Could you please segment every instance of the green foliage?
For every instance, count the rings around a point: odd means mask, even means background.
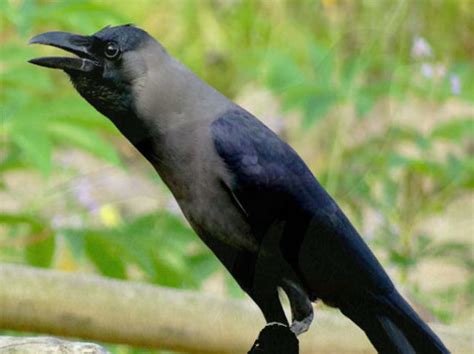
[[[431,139],[441,139],[449,141],[454,143],[461,142],[466,139],[474,139],[474,125],[472,119],[466,118],[459,118],[452,121],[446,123],[440,124],[432,131],[430,135]]]
[[[462,151],[456,151],[458,143],[464,139],[474,139],[471,123],[464,119],[454,119],[448,123],[442,123],[436,126],[425,136],[413,129],[392,127],[387,135],[386,131],[380,136],[376,136],[345,152],[343,162],[347,173],[341,177],[338,192],[357,211],[369,206],[379,217],[379,227],[374,232],[377,238],[376,243],[388,253],[388,259],[400,267],[405,278],[414,267],[427,258],[440,257],[446,260],[451,260],[467,268],[472,259],[468,245],[456,242],[435,243],[428,235],[417,233],[418,223],[435,213],[442,211],[453,201],[473,186],[473,158]],[[451,144],[450,151],[443,160],[433,153],[437,144],[448,140]],[[408,154],[400,152],[400,148],[410,146],[413,150]],[[363,183],[363,188],[353,189],[356,181]],[[360,169],[360,166],[370,166],[370,172]]]
[[[30,244],[25,247],[25,258],[28,264],[39,267],[43,267],[47,268],[51,265],[55,249],[55,238],[51,235],[42,235],[44,238],[34,242]]]
[[[323,118],[333,106],[346,102],[354,102],[358,116],[363,116],[368,113],[379,97],[383,94],[388,94],[389,86],[372,82],[362,83],[358,82],[365,69],[364,61],[360,58],[344,63],[342,67],[337,67],[336,63],[337,51],[333,48],[328,48],[309,42],[308,47],[308,70],[303,72],[300,65],[289,55],[278,53],[265,56],[269,64],[266,84],[281,96],[285,109],[300,108],[304,116],[303,123],[306,127]]]
[[[111,124],[98,118],[95,112],[89,107],[77,104],[77,95],[71,90],[61,90],[65,85],[65,78],[59,75],[51,76],[46,70],[37,70],[26,61],[38,55],[34,49],[27,46],[28,38],[32,33],[41,31],[45,24],[57,26],[55,29],[64,29],[69,26],[77,31],[90,31],[97,28],[103,20],[123,21],[124,19],[112,10],[109,6],[79,1],[61,1],[44,3],[32,0],[17,2],[3,0],[1,20],[9,24],[4,33],[7,40],[2,45],[1,57],[2,69],[0,80],[0,98],[3,108],[1,134],[8,139],[0,141],[5,158],[0,161],[0,171],[6,171],[22,166],[29,166],[37,168],[46,176],[51,172],[53,150],[60,146],[74,146],[88,151],[113,164],[119,164],[119,158],[114,147],[101,136],[105,133],[115,133]],[[100,20],[90,14],[90,10],[101,16]]]
[[[190,229],[184,225],[182,219],[166,212],[158,211],[150,215],[141,216],[115,228],[102,228],[94,229],[84,228],[73,230],[62,230],[61,232],[75,250],[75,254],[79,259],[85,256],[93,263],[100,273],[107,276],[124,279],[129,278],[128,271],[135,266],[148,281],[159,284],[174,287],[197,287],[203,279],[205,279],[218,268],[217,262],[205,249]]]
[[[265,83],[283,100],[283,107],[288,110],[297,109],[303,113],[303,127],[308,127],[319,120],[325,117],[331,108],[346,103],[353,104],[357,117],[365,117],[371,110],[376,102],[382,98],[391,97],[401,99],[414,94],[424,98],[439,100],[445,100],[453,96],[453,88],[447,73],[451,73],[451,78],[459,72],[459,67],[464,67],[463,85],[461,97],[470,100],[474,97],[474,86],[471,81],[464,81],[465,78],[474,75],[474,70],[465,66],[463,62],[452,64],[450,68],[441,63],[436,69],[443,71],[438,78],[432,77],[421,77],[421,66],[415,62],[406,64],[407,59],[403,56],[399,56],[398,60],[387,60],[384,67],[379,67],[379,63],[375,62],[372,57],[372,52],[353,53],[356,57],[343,60],[345,48],[337,45],[328,47],[308,37],[306,52],[302,61],[298,52],[273,51],[265,53],[266,68]],[[432,70],[436,70],[429,64],[424,62]]]
[[[19,243],[22,247],[22,252],[24,256],[25,262],[31,265],[39,267],[49,267],[52,262],[55,250],[55,240],[54,233],[47,223],[40,218],[23,214],[14,214],[0,213],[0,227],[7,226],[10,236],[23,235],[28,235],[21,238],[17,238],[17,243],[12,244],[13,248]]]

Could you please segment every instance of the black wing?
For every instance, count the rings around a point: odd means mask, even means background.
[[[212,123],[211,130],[216,150],[227,166],[233,177],[232,185],[228,187],[246,213],[249,221],[259,238],[276,221],[285,221],[285,232],[280,244],[282,253],[286,259],[305,279],[305,283],[317,297],[330,299],[334,294],[342,292],[377,292],[391,290],[393,285],[374,255],[333,200],[319,184],[309,169],[295,151],[255,117],[243,110],[235,110],[225,114]]]

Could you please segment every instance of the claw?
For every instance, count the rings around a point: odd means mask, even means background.
[[[306,332],[309,328],[312,322],[314,315],[312,312],[311,315],[307,316],[307,317],[300,321],[296,320],[293,321],[290,327],[290,330],[298,336],[299,335]]]

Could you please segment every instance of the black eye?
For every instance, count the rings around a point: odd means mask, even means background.
[[[110,59],[114,59],[117,58],[120,53],[120,49],[118,45],[116,43],[112,42],[108,42],[105,47],[104,49],[104,53],[106,57]]]

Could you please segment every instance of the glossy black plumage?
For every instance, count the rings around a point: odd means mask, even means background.
[[[311,301],[318,299],[338,308],[364,330],[374,345],[380,352],[401,353],[419,352],[428,353],[446,353],[446,349],[436,336],[423,322],[397,292],[385,271],[353,226],[333,200],[325,191],[295,151],[252,115],[244,110],[235,110],[225,114],[214,122],[211,127],[212,135],[217,152],[225,162],[233,177],[231,189],[248,216],[259,237],[265,237],[268,229],[276,222],[283,224],[279,250],[284,258],[279,261],[290,264],[307,291]],[[277,272],[282,268],[275,264],[273,271]]]
[[[379,292],[391,291],[394,287],[385,272],[362,239],[333,200],[320,185],[311,172],[295,151],[262,123],[245,111],[234,111],[226,114],[212,123],[212,134],[217,151],[226,163],[234,178],[231,189],[247,213],[254,227],[262,236],[276,219],[285,222],[284,232],[281,242],[281,250],[287,261],[304,274],[305,267],[313,268],[313,273],[304,275],[309,280],[308,286],[313,292],[313,299],[326,297],[326,293],[332,295],[330,289],[342,289],[353,292],[366,291],[366,288]],[[300,252],[304,255],[309,250],[301,249],[303,244],[312,248],[314,263],[299,265]],[[316,279],[321,279],[320,284],[314,284]],[[335,299],[327,298],[331,303]]]

